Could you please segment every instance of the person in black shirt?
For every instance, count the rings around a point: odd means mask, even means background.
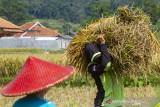
[[[87,57],[90,62],[88,65],[87,69],[89,73],[90,73],[92,77],[95,81],[97,87],[98,93],[97,91],[96,97],[94,100],[94,107],[118,107],[122,105],[122,104],[116,104],[109,102],[112,101],[113,97],[123,97],[123,90],[121,86],[124,86],[119,83],[121,82],[117,83],[115,74],[114,73],[111,69],[110,71],[111,65],[111,59],[109,54],[107,50],[107,46],[105,43],[105,39],[104,39],[102,34],[100,35],[99,35],[95,42],[95,44],[91,43],[86,43],[85,46],[85,53]]]

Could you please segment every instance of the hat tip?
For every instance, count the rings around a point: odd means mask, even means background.
[[[29,56],[28,59],[32,59],[31,60],[36,58],[32,56]]]
[[[28,58],[33,58],[33,56],[29,56]]]

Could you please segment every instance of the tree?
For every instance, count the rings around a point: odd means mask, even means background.
[[[106,17],[110,16],[111,15],[113,11],[112,11],[110,3],[112,3],[108,0],[107,1],[105,0],[101,0],[99,1],[95,1],[95,3],[90,5],[90,8],[88,14],[89,12],[89,16],[87,20],[80,24],[83,26],[87,26],[86,25],[91,23],[99,19],[99,18]]]
[[[142,10],[151,16],[151,22],[152,20],[153,24],[156,24],[158,20],[159,18],[160,20],[160,5],[158,0],[140,0],[136,1],[138,0],[133,0],[133,6],[136,7],[142,8]]]
[[[93,4],[89,7],[91,7],[91,11],[90,12],[91,16],[99,18],[104,17],[108,17],[112,11],[111,12],[110,6],[111,8],[110,1],[102,0],[101,1],[97,1]]]
[[[28,6],[27,4],[21,1],[17,0],[1,0],[0,5],[0,16],[1,16],[7,20],[8,20],[15,24],[19,25],[24,23],[29,20],[33,19],[33,16],[32,16],[28,14],[28,9],[27,11]]]
[[[87,0],[57,0],[27,0],[30,4],[28,8],[31,15],[32,13],[36,18],[45,19],[64,19],[65,21],[69,21],[75,23],[80,23],[85,19],[86,19],[85,7],[85,3]]]

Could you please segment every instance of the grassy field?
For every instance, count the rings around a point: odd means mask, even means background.
[[[80,87],[70,87],[69,85],[65,87],[52,87],[47,94],[46,93],[45,99],[52,101],[55,103],[56,107],[93,107],[93,105],[94,99],[96,95],[96,91],[97,91],[95,86],[90,86],[84,85]],[[139,87],[125,88],[125,99],[126,103],[124,103],[124,107],[155,107],[153,106],[159,102],[160,102],[160,87],[154,87],[149,86],[145,87]],[[0,107],[11,107],[15,101],[24,96],[16,97],[5,97],[1,95],[0,96]]]
[[[65,85],[62,84],[54,86],[51,88],[45,97],[45,99],[49,100],[54,102],[57,107],[93,107],[94,99],[96,95],[97,89],[95,85],[93,80],[88,79],[90,80],[87,82],[83,79],[85,78],[78,78],[81,79],[76,82],[69,83],[69,81],[64,81]],[[24,49],[23,51],[21,50],[15,50],[17,51],[10,49],[11,50],[6,50],[0,49],[0,75],[2,75],[2,73],[6,74],[13,71],[17,72],[18,70],[29,56],[33,56],[47,61],[59,64],[63,64],[63,52],[61,51],[55,52],[51,51],[49,54],[45,52],[47,51],[41,50],[36,50],[31,49],[31,53],[29,50]],[[153,86],[149,85],[145,87],[143,86],[138,87],[128,86],[130,87],[125,87],[125,100],[124,107],[152,107],[159,102],[160,102],[160,86]],[[11,107],[15,101],[24,96],[16,97],[5,97],[0,94],[0,107]],[[0,90],[4,85],[5,84],[13,79],[14,78],[9,75],[6,76],[8,77],[0,77]],[[14,69],[16,65],[17,69]],[[17,65],[18,63],[20,67]],[[80,84],[82,85],[77,85]]]

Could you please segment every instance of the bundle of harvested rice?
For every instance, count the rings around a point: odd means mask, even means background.
[[[125,6],[117,9],[118,14],[113,17],[106,18],[102,18],[98,21],[93,23],[80,31],[78,33],[70,43],[67,48],[66,51],[67,61],[76,68],[77,73],[82,74],[87,74],[86,69],[89,62],[88,61],[84,52],[84,49],[85,43],[93,43],[99,34],[105,34],[104,38],[105,38],[109,53],[110,53],[112,61],[112,68],[110,68],[118,74],[118,75],[125,76],[129,76],[133,78],[140,76],[145,76],[148,74],[155,75],[153,76],[158,75],[156,71],[151,70],[151,67],[154,61],[153,60],[153,56],[157,55],[157,54],[159,50],[159,44],[154,34],[150,31],[149,27],[150,21],[148,16],[143,13],[144,12],[139,9],[135,9],[134,11]]]

